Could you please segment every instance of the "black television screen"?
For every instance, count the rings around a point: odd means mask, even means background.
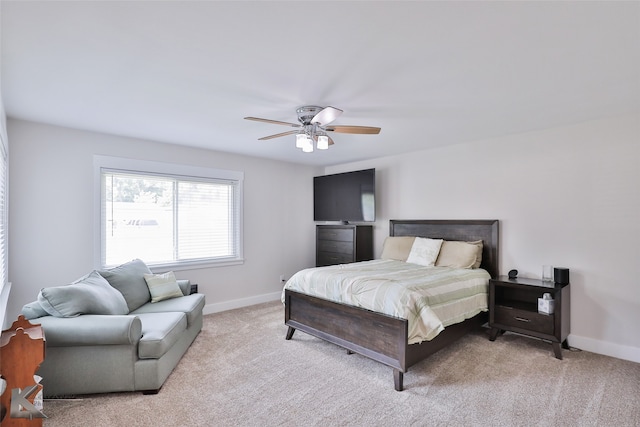
[[[369,222],[375,221],[375,169],[363,170],[322,176],[314,177],[314,221]]]

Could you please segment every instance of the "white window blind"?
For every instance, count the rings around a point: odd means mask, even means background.
[[[8,157],[5,144],[0,141],[0,292],[8,280],[8,249],[7,226],[8,211],[7,207],[8,203]],[[2,318],[0,318],[0,326],[2,326]]]
[[[100,167],[101,192],[100,214],[101,236],[101,267],[113,266],[138,258],[151,266],[181,266],[188,267],[197,264],[237,263],[242,261],[242,220],[241,209],[242,179],[216,178],[216,170],[210,170],[207,176],[178,175],[145,170],[128,170]]]

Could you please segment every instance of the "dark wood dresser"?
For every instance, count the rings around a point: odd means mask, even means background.
[[[316,267],[364,261],[373,259],[373,225],[317,225],[316,232]]]

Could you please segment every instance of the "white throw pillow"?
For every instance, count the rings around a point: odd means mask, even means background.
[[[436,260],[438,256],[443,240],[441,239],[433,239],[416,237],[406,262],[427,266],[434,266]]]
[[[151,301],[153,303],[168,299],[184,296],[176,280],[174,273],[172,271],[162,274],[144,274],[144,278],[148,286],[152,298]]]

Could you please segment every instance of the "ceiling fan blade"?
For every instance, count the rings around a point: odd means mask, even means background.
[[[315,123],[319,124],[321,126],[327,125],[327,124],[332,122],[336,119],[341,115],[343,111],[334,107],[329,106],[324,108],[319,112],[315,115],[311,121],[312,124]]]
[[[256,121],[269,123],[283,125],[293,127],[301,127],[301,124],[298,124],[280,121],[268,119],[253,117],[245,117],[244,119]]]
[[[289,131],[281,133],[268,136],[257,139],[259,140],[267,140],[279,137],[290,135],[298,133],[298,131],[294,130],[290,131]]]
[[[327,127],[325,131],[331,131],[339,133],[358,134],[379,134],[381,129],[380,127],[358,126],[343,125],[341,126],[335,126]]]

